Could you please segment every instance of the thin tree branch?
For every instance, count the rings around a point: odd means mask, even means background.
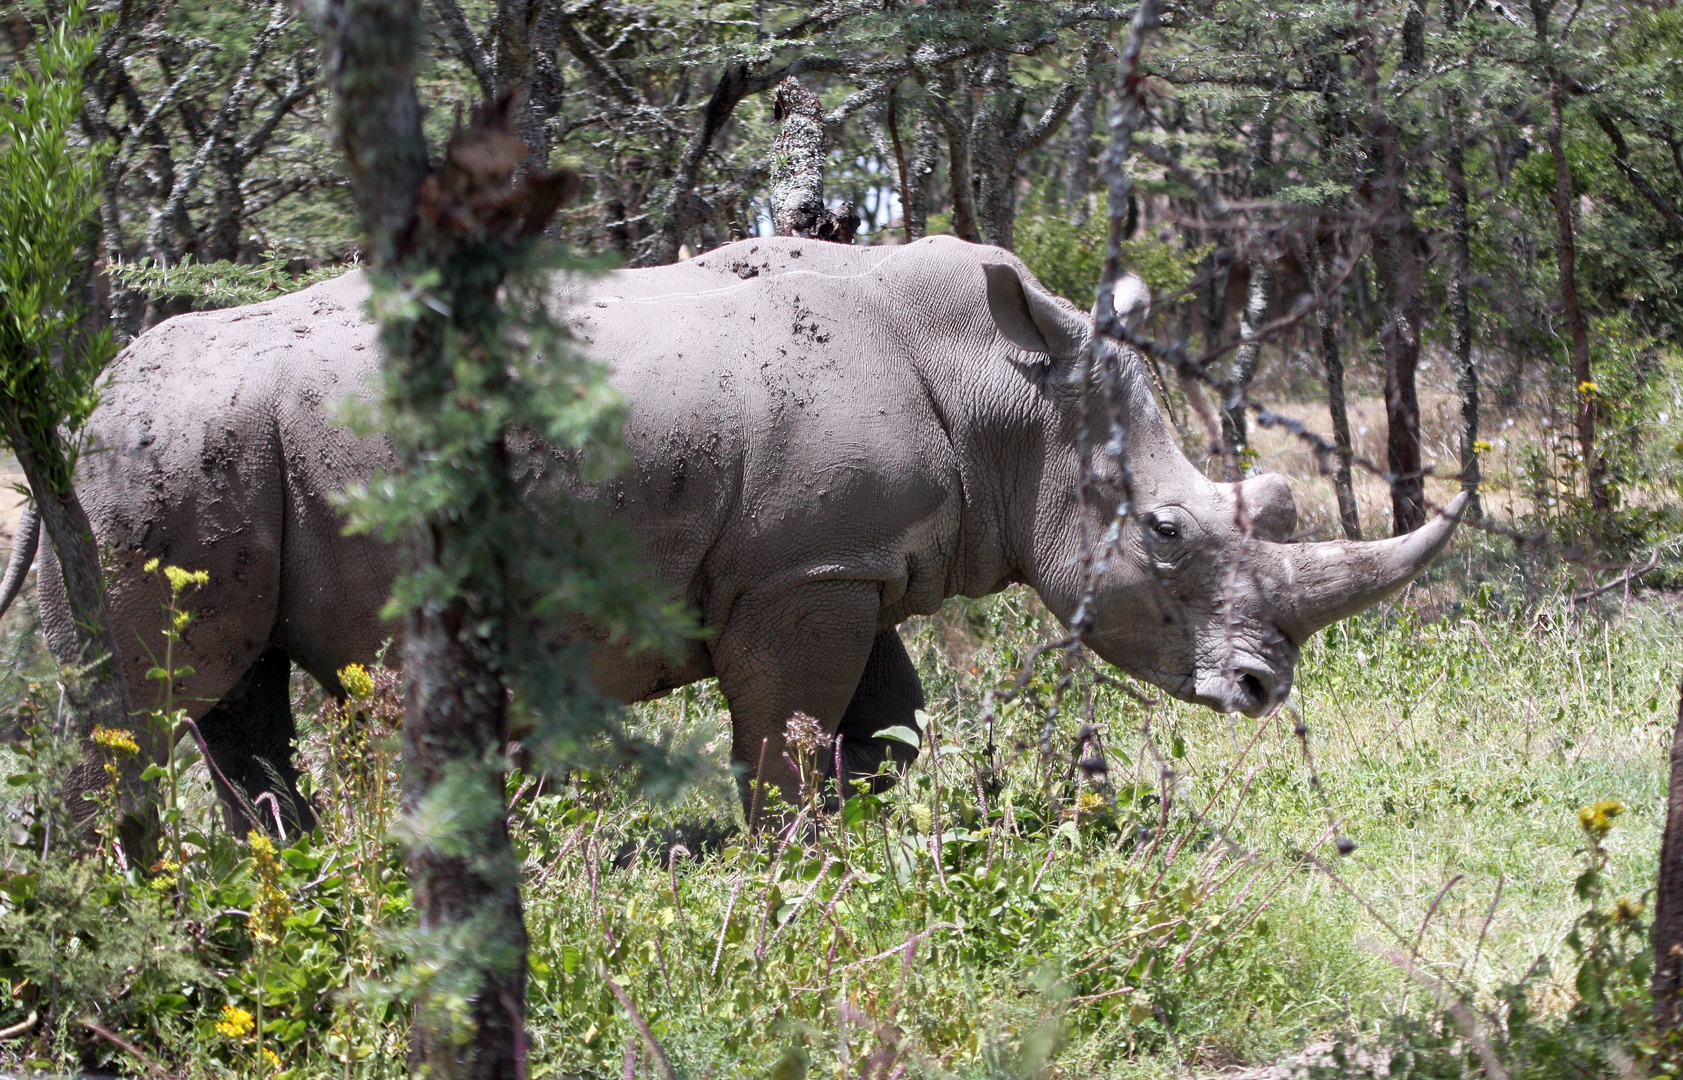
[[[488,100],[496,95],[496,83],[492,65],[482,43],[470,26],[466,17],[456,0],[433,0],[441,20],[449,31],[458,57],[471,71],[482,92]]]
[[[1593,110],[1592,116],[1613,144],[1615,152],[1612,156],[1612,160],[1637,192],[1656,209],[1675,232],[1683,233],[1683,214],[1642,176],[1629,161],[1630,151],[1622,132],[1607,115],[1599,110]]]

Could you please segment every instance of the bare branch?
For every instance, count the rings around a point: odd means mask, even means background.
[[[577,28],[569,18],[561,17],[557,24],[560,36],[566,42],[568,49],[597,83],[624,104],[635,106],[643,103],[628,81],[595,47]]]
[[[458,58],[470,69],[487,100],[495,96],[496,86],[492,64],[481,42],[472,29],[457,0],[433,0],[441,20],[450,32]]]
[[[1091,82],[1091,72],[1103,43],[1095,41],[1090,44],[1069,80],[1065,82],[1040,118],[1030,129],[1015,140],[1015,147],[1020,154],[1030,152],[1038,148],[1059,129]]]

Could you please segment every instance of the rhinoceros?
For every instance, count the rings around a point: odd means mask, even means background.
[[[1084,545],[1111,526],[1125,463],[1137,502],[1107,558],[1084,627],[1084,642],[1105,661],[1181,699],[1257,716],[1286,698],[1301,645],[1314,631],[1396,593],[1449,542],[1459,504],[1407,536],[1372,542],[1292,542],[1297,516],[1288,484],[1270,473],[1236,484],[1212,483],[1186,458],[1137,355],[1121,357],[1125,451],[1098,457],[1098,483],[1078,498],[1080,430],[1106,431],[1095,394],[1084,417],[1076,374],[1089,343],[1090,318],[1045,289],[1010,251],[934,236],[905,246],[856,247],[786,238],[744,240],[676,265],[617,272],[570,287],[574,333],[629,401],[632,465],[600,498],[707,631],[679,660],[599,646],[592,667],[599,688],[628,703],[715,676],[731,710],[733,760],[742,772],[790,790],[794,780],[782,754],[786,721],[803,711],[839,735],[849,774],[870,774],[907,749],[878,732],[914,724],[923,690],[896,628],[909,615],[935,613],[944,600],[1026,584],[1068,625],[1082,602]],[[122,352],[90,429],[98,450],[83,457],[77,487],[109,559],[109,607],[133,687],[162,651],[164,584],[141,568],[150,559],[210,573],[177,661],[194,669],[178,690],[199,723],[220,776],[254,797],[273,789],[307,825],[311,814],[295,790],[288,680],[294,663],[338,694],[337,669],[371,661],[395,630],[379,616],[398,564],[392,549],[364,535],[346,536],[334,494],[394,460],[383,439],[360,440],[331,420],[334,404],[365,389],[379,358],[364,274],[354,272],[271,302],[174,318],[141,335]],[[67,642],[68,611],[49,548],[38,579],[45,632],[61,651]],[[27,528],[10,565],[13,588],[32,558]],[[1118,287],[1118,303],[1142,306],[1149,298],[1135,278]]]

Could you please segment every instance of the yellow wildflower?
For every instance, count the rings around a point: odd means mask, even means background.
[[[256,942],[266,945],[279,942],[284,933],[284,924],[291,911],[291,899],[280,886],[281,868],[278,852],[272,840],[264,834],[253,829],[248,835],[254,872],[258,882],[258,895],[248,918],[248,926]]]
[[[221,1019],[214,1025],[217,1032],[230,1039],[239,1039],[252,1031],[255,1025],[254,1016],[249,1012],[235,1005],[223,1005],[221,1012]]]
[[[339,670],[337,676],[342,687],[351,698],[358,700],[368,697],[374,691],[374,681],[366,667],[360,664],[353,663]]]
[[[125,756],[139,753],[139,748],[131,733],[125,730],[110,728],[103,725],[97,725],[89,736],[95,744],[120,756]]]
[[[209,580],[208,570],[188,571],[172,565],[164,567],[163,571],[171,586],[173,592],[179,593],[189,585],[200,586],[208,584]]]
[[[1599,387],[1594,381],[1584,381],[1577,385],[1579,394],[1585,397],[1593,397],[1599,394]]]
[[[273,1050],[266,1046],[261,1051],[264,1062],[272,1069],[279,1069],[282,1063],[281,1060]]]
[[[151,868],[150,872],[154,875],[149,882],[150,887],[159,892],[167,892],[177,884],[181,864],[173,859],[164,858],[157,861]]]
[[[1491,443],[1483,439],[1479,439],[1474,441],[1473,448],[1475,454],[1482,454],[1490,452],[1493,448]]]
[[[1106,804],[1105,796],[1099,791],[1083,791],[1073,805],[1062,812],[1063,819],[1080,821],[1083,817],[1088,817],[1103,809]]]
[[[152,558],[143,565],[143,573],[149,574],[157,571],[161,561],[157,558]]]
[[[1614,923],[1623,923],[1637,920],[1645,911],[1644,905],[1627,896],[1620,896],[1615,903],[1611,918]]]
[[[1591,805],[1580,808],[1578,815],[1581,826],[1587,834],[1598,840],[1606,836],[1612,827],[1615,819],[1626,810],[1625,804],[1616,799],[1602,799]]]

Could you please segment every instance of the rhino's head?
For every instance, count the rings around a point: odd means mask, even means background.
[[[1099,577],[1085,640],[1103,659],[1180,697],[1219,710],[1261,715],[1288,696],[1301,644],[1316,631],[1394,594],[1429,565],[1449,540],[1465,497],[1459,498],[1444,515],[1406,536],[1371,542],[1290,542],[1296,523],[1295,505],[1285,479],[1266,473],[1237,484],[1216,484],[1194,476],[1173,485],[1138,483],[1139,512],[1124,525]]]
[[[1052,364],[1054,378],[1039,377],[1064,420],[1062,432],[1049,446],[1048,470],[1041,475],[1033,529],[1032,582],[1064,623],[1085,622],[1084,640],[1102,659],[1181,698],[1216,709],[1260,716],[1286,698],[1302,643],[1314,632],[1393,595],[1427,567],[1448,543],[1466,498],[1458,497],[1438,518],[1406,536],[1371,542],[1292,542],[1298,517],[1288,482],[1272,473],[1234,484],[1211,482],[1188,461],[1157,407],[1149,374],[1139,357],[1123,357],[1117,386],[1095,388],[1084,419],[1093,436],[1096,480],[1084,504],[1075,498],[1075,435],[1083,420],[1075,389],[1092,325],[1078,310],[1048,294],[1014,262],[985,265],[990,312],[1002,337]],[[1117,288],[1117,310],[1143,315],[1150,293],[1131,276]],[[1119,457],[1107,431],[1106,396],[1120,403],[1126,437]],[[1088,537],[1110,537],[1095,554],[1096,589],[1087,597],[1084,550]],[[1118,518],[1124,464],[1132,482],[1134,511]]]

